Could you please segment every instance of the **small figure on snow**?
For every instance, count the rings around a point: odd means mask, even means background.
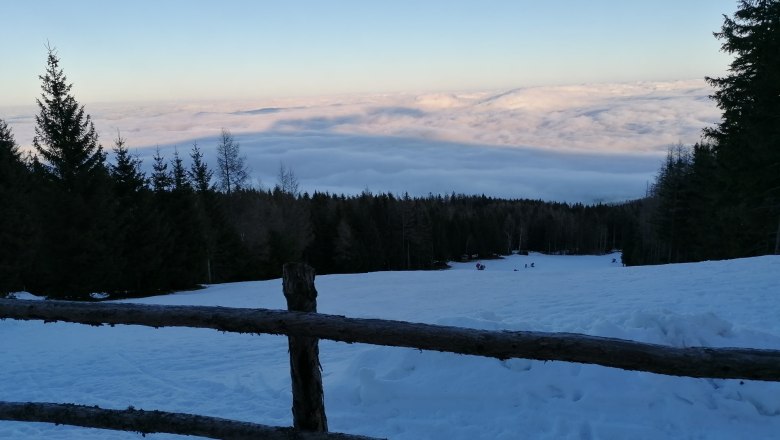
[[[476,265],[477,270],[483,270],[485,269],[485,265],[479,262],[477,262]]]
[[[532,262],[530,265],[531,268],[534,268],[535,266],[536,265]]]

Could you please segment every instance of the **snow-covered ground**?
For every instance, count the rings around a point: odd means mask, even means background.
[[[579,364],[520,360],[507,361],[416,350],[322,341],[320,347],[329,428],[333,431],[397,439],[767,439],[780,437],[780,383],[680,378]],[[487,270],[476,271],[473,264],[455,264],[452,270],[436,272],[391,272],[317,277],[319,312],[358,317],[371,317],[489,329],[575,332],[678,346],[746,347],[780,349],[780,256],[715,262],[630,268],[611,262],[617,256],[547,256],[534,254],[486,261]],[[124,326],[96,328],[72,324],[10,321],[0,323],[0,400],[64,402],[115,408],[134,407],[201,414],[289,427],[291,402],[286,337],[227,334],[209,330]],[[145,303],[285,308],[280,280],[209,286],[203,290],[136,301]],[[139,439],[137,434],[28,423],[0,422],[0,439]],[[171,435],[149,435],[151,439],[185,438]]]

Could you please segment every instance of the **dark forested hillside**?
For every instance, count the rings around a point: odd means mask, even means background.
[[[61,188],[52,164],[35,159],[21,160],[10,132],[4,125],[3,167],[13,170],[14,179],[3,179],[1,194],[11,218],[28,220],[1,223],[3,291],[25,290],[58,298],[88,299],[91,292],[109,292],[116,296],[141,295],[194,287],[198,284],[280,277],[283,262],[306,261],[322,273],[333,273],[442,268],[450,260],[497,257],[519,249],[555,253],[603,253],[622,246],[627,233],[631,232],[633,205],[572,205],[531,200],[504,200],[481,196],[456,195],[417,197],[365,193],[349,196],[323,193],[299,194],[293,170],[282,168],[278,184],[271,190],[232,187],[229,192],[203,160],[199,147],[194,145],[187,162],[177,152],[171,159],[156,155],[152,176],[144,176],[138,159],[129,154],[120,135],[114,142],[112,161],[99,156],[92,167],[94,182],[71,190]]]
[[[306,261],[320,273],[332,273],[442,268],[450,260],[493,258],[516,251],[586,254],[622,249],[625,264],[645,264],[739,257],[780,251],[780,36],[780,1],[743,0],[734,18],[726,18],[720,34],[724,50],[736,56],[727,77],[709,79],[724,120],[705,132],[705,140],[692,147],[673,147],[646,199],[615,205],[574,205],[525,199],[507,200],[483,196],[454,194],[421,196],[364,193],[349,196],[317,192],[301,194],[293,171],[282,164],[274,189],[253,189],[247,184],[249,171],[237,140],[225,128],[216,149],[219,161],[212,170],[196,144],[189,153],[164,158],[158,149],[149,177],[142,172],[140,160],[129,153],[119,133],[110,156],[104,151],[88,113],[74,98],[55,51],[49,50],[36,119],[35,154],[23,157],[6,122],[0,123],[0,294],[23,290],[58,298],[88,299],[93,292],[107,292],[115,296],[142,295],[196,287],[200,284],[278,277],[285,261]]]
[[[321,273],[332,273],[441,268],[445,261],[476,258],[493,258],[519,249],[555,253],[601,253],[623,246],[625,235],[631,231],[634,204],[585,206],[529,200],[504,200],[481,196],[452,195],[417,198],[365,193],[354,196],[287,192],[280,184],[272,190],[246,189],[218,192],[213,184],[199,185],[195,178],[210,172],[194,148],[188,173],[181,173],[182,161],[177,155],[169,161],[159,155],[155,175],[148,179],[140,170],[138,160],[128,154],[120,137],[116,141],[113,161],[87,198],[67,197],[43,179],[47,174],[35,160],[25,166],[17,156],[8,156],[19,177],[15,182],[36,182],[27,186],[4,184],[2,194],[15,214],[34,217],[32,231],[15,224],[4,225],[1,237],[15,246],[3,246],[1,260],[17,262],[1,266],[7,279],[2,291],[25,290],[54,297],[86,299],[91,292],[110,292],[117,296],[146,294],[193,287],[197,284],[279,277],[283,262],[306,261]],[[35,210],[22,202],[21,191],[32,192]],[[67,239],[57,234],[71,234]]]
[[[89,115],[74,97],[55,50],[49,50],[36,119],[35,153],[23,158],[7,124],[0,120],[0,254],[0,294],[22,290],[57,298],[89,299],[91,293],[107,292],[114,297],[141,295],[191,288],[201,284],[278,277],[285,261],[306,261],[322,273],[446,268],[446,261],[497,257],[519,249],[555,253],[602,253],[622,246],[633,225],[634,205],[572,205],[531,200],[504,200],[481,196],[456,195],[417,197],[365,193],[349,196],[323,193],[301,194],[293,170],[281,165],[277,186],[268,190],[247,187],[248,171],[238,143],[225,128],[216,149],[218,160],[214,170],[205,162],[198,144],[187,154],[165,157],[157,150],[149,177],[142,172],[141,161],[127,150],[124,138],[118,132],[110,157],[101,145]]]

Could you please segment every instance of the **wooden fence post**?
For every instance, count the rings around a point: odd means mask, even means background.
[[[310,337],[298,337],[288,336],[292,386],[294,428],[305,431],[324,432],[328,431],[324,403],[324,398],[321,374],[321,367],[318,355],[318,338]],[[287,303],[289,311],[312,312],[316,313],[316,302],[317,292],[314,285],[315,270],[306,264],[298,263],[286,263],[283,267],[283,290]]]

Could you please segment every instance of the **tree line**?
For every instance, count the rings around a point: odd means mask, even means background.
[[[113,142],[112,161],[102,147],[90,117],[72,95],[55,50],[49,50],[38,107],[33,154],[22,155],[7,124],[0,120],[0,202],[4,215],[0,216],[0,293],[23,290],[56,298],[89,299],[91,293],[104,292],[116,297],[142,295],[196,287],[201,284],[278,277],[285,261],[306,261],[322,273],[331,273],[442,268],[446,261],[504,255],[518,249],[573,253],[599,253],[622,246],[626,217],[621,207],[603,205],[589,206],[526,200],[504,200],[481,196],[456,195],[416,197],[368,193],[351,196],[315,192],[301,194],[294,171],[281,165],[277,184],[270,190],[248,186],[249,172],[236,140],[224,128],[216,147],[217,165],[212,171],[196,143],[184,158],[177,151],[168,159],[157,149],[148,177],[142,170],[140,159],[129,152],[119,132]]]
[[[36,119],[34,154],[22,155],[7,124],[0,119],[0,294],[22,290],[57,298],[88,299],[91,292],[106,292],[115,297],[143,295],[193,288],[203,284],[279,277],[283,262],[305,261],[322,273],[335,273],[443,268],[447,261],[492,258],[519,250],[553,253],[595,254],[621,248],[625,265],[695,261],[780,253],[780,32],[780,0],[743,0],[733,18],[726,17],[721,31],[715,35],[724,40],[723,50],[736,55],[728,76],[707,79],[717,89],[713,97],[724,113],[721,123],[704,131],[703,141],[691,147],[673,146],[646,198],[613,205],[585,205],[455,194],[420,197],[368,192],[348,196],[318,192],[301,194],[294,171],[281,165],[276,186],[268,190],[248,186],[249,171],[235,138],[224,128],[216,146],[217,166],[211,170],[197,144],[184,158],[176,151],[169,159],[156,151],[150,176],[143,173],[139,159],[129,153],[119,132],[114,140],[112,161],[103,150],[90,117],[73,97],[55,51],[49,50]]]

